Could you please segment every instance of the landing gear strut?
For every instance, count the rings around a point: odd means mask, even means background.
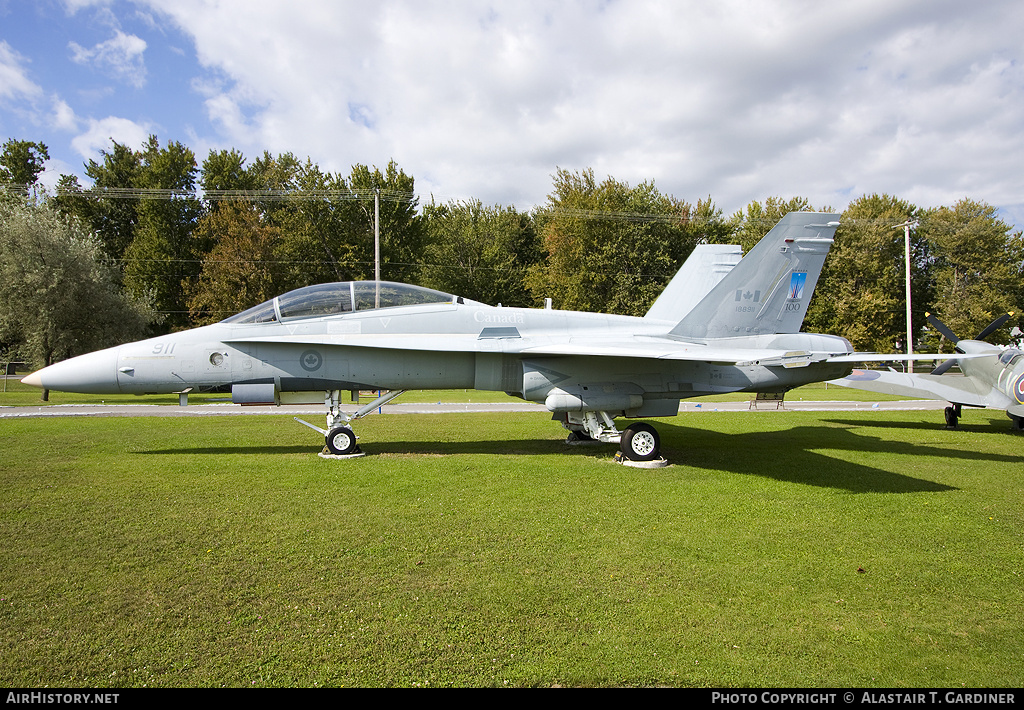
[[[323,429],[296,417],[295,420],[304,425],[319,432],[325,436],[325,453],[337,456],[357,456],[362,454],[357,442],[357,438],[349,423],[370,413],[404,393],[402,389],[388,392],[350,415],[343,413],[340,408],[341,394],[339,390],[325,392],[325,400],[327,429]]]

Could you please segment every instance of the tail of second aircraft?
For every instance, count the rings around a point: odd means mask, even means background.
[[[785,216],[761,240],[669,333],[674,336],[698,339],[799,332],[804,317],[838,224],[839,215],[830,213],[792,212]]]

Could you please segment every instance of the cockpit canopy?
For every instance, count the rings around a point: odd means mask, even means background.
[[[284,321],[301,318],[319,317],[382,308],[423,304],[462,303],[462,298],[430,289],[401,283],[382,281],[354,281],[313,285],[291,291],[226,319],[221,322],[246,324]]]
[[[1006,367],[1015,366],[1023,354],[1021,350],[1014,348],[1007,348],[999,355],[999,361]]]

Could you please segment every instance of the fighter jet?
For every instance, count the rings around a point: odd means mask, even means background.
[[[1024,352],[1016,348],[1004,348],[984,342],[985,338],[1004,324],[1013,314],[1004,314],[991,323],[974,340],[960,339],[944,324],[932,314],[927,314],[928,322],[953,343],[959,356],[944,361],[929,374],[913,374],[894,371],[855,370],[847,377],[831,381],[832,384],[887,394],[948,401],[951,405],[945,408],[946,428],[956,428],[964,406],[999,409],[1005,410],[1014,430],[1024,430]],[[958,365],[963,375],[945,374],[953,365]]]
[[[346,456],[360,453],[351,423],[409,389],[473,389],[499,391],[545,406],[575,440],[618,443],[626,461],[649,461],[660,458],[660,436],[649,423],[636,422],[619,431],[614,419],[676,416],[682,399],[727,392],[782,392],[808,383],[839,378],[870,357],[855,352],[843,337],[798,332],[838,225],[838,214],[798,212],[786,216],[740,261],[737,247],[701,247],[684,265],[643,318],[563,310],[492,306],[417,286],[379,281],[328,283],[293,290],[218,323],[79,356],[31,373],[22,382],[47,389],[86,393],[184,393],[230,389],[235,403],[325,403],[327,429],[302,422],[324,435],[328,454]],[[386,390],[386,394],[350,414],[341,411],[343,391]]]

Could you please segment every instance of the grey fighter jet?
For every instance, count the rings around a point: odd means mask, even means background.
[[[614,419],[676,416],[681,399],[728,392],[782,392],[812,382],[835,379],[849,373],[853,363],[875,358],[856,353],[843,337],[798,332],[839,221],[836,214],[798,212],[787,215],[737,264],[738,247],[703,247],[694,253],[644,317],[492,306],[411,285],[375,281],[320,284],[289,292],[215,324],[87,354],[46,367],[24,378],[24,383],[54,390],[88,393],[176,393],[230,389],[236,403],[325,402],[327,429],[304,423],[325,435],[327,449],[338,456],[359,451],[350,423],[408,389],[474,389],[500,391],[544,405],[575,439],[619,443],[624,456],[632,462],[659,459],[660,438],[648,423],[632,423],[620,432]],[[388,390],[384,396],[348,415],[340,409],[342,391]]]
[[[913,374],[894,371],[854,370],[849,376],[830,382],[842,386],[887,394],[936,400],[945,400],[951,404],[945,408],[946,428],[956,428],[964,406],[1005,410],[1014,430],[1024,430],[1024,352],[1016,348],[1004,348],[984,342],[984,338],[1003,325],[1013,314],[1006,314],[996,319],[973,340],[959,339],[945,324],[929,313],[927,321],[954,344],[958,355],[943,362],[928,374]],[[945,374],[953,365],[958,365],[963,375]]]

